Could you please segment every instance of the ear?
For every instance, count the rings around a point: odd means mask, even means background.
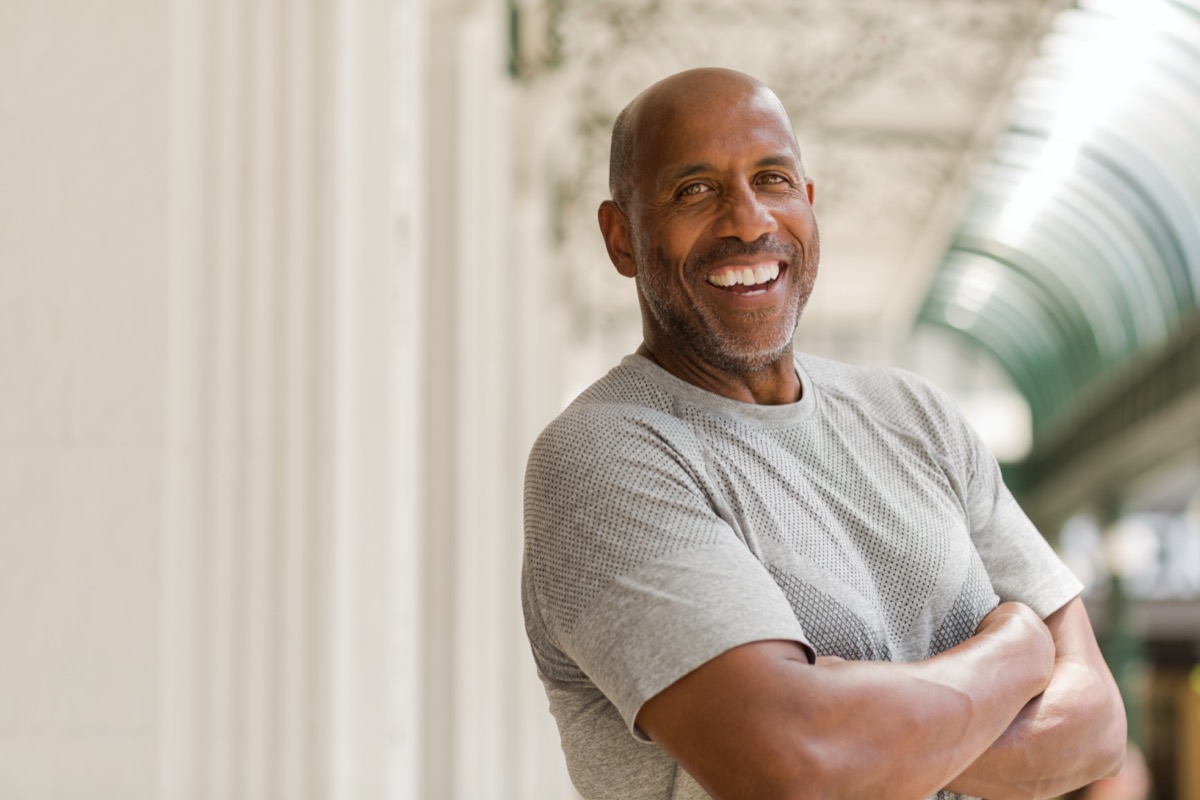
[[[814,181],[810,178],[805,178],[806,190],[810,206],[814,203]]]
[[[626,277],[635,277],[637,269],[636,261],[633,250],[631,231],[628,219],[619,206],[611,200],[605,200],[598,209],[598,221],[610,259],[620,274]]]

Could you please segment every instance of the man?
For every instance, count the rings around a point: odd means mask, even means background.
[[[675,75],[648,88],[623,111],[614,128],[610,199],[599,207],[599,226],[617,272],[636,280],[645,337],[640,349],[578,398],[538,439],[527,467],[523,599],[530,642],[560,731],[571,777],[584,798],[922,798],[939,792],[990,797],[1048,797],[1116,771],[1125,748],[1125,720],[1115,685],[1098,652],[1076,581],[1039,536],[1002,484],[997,465],[945,397],[915,376],[893,370],[868,370],[792,353],[793,333],[816,277],[819,246],[809,181],[786,111],[766,86],[741,73],[706,68]]]

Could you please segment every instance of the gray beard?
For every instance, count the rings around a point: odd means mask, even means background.
[[[792,258],[789,268],[804,270],[799,279],[804,282],[790,307],[783,328],[787,332],[779,342],[756,348],[730,334],[705,314],[685,315],[676,310],[687,300],[679,296],[673,304],[668,296],[673,290],[661,291],[658,281],[643,278],[643,270],[637,272],[637,282],[644,305],[643,313],[651,314],[665,333],[682,346],[700,355],[705,363],[722,371],[733,374],[751,374],[764,370],[787,355],[792,345],[794,334],[815,280],[818,248],[814,241],[814,247],[804,261]],[[652,268],[664,276],[670,268],[669,261],[660,249],[655,255]]]

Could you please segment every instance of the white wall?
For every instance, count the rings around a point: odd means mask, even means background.
[[[521,474],[528,445],[559,402],[542,184],[534,173],[514,184],[511,119],[538,110],[518,98],[504,68],[506,25],[503,3],[364,0],[303,4],[258,0],[80,2],[7,0],[0,9],[0,490],[0,799],[143,798],[555,799],[570,796],[553,727],[521,630],[518,594]]]
[[[166,115],[166,11],[160,2],[105,4],[8,0],[0,5],[0,321],[0,694],[0,798],[151,797],[154,793],[160,683],[158,610],[161,585],[160,519],[163,487],[164,288]]]

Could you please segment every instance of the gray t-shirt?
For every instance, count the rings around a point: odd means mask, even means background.
[[[525,551],[522,586],[527,635],[557,723],[572,780],[586,800],[657,800],[708,797],[697,783],[638,730],[633,722],[643,703],[690,671],[737,645],[768,639],[796,640],[818,654],[854,659],[907,661],[924,659],[964,641],[999,600],[1022,600],[1044,617],[1066,603],[1082,589],[1004,488],[996,462],[947,398],[919,377],[898,370],[866,369],[799,354],[795,361],[804,396],[794,405],[764,406],[736,402],[684,383],[641,356],[631,356],[581,395],[541,434],[529,458],[525,488]]]

